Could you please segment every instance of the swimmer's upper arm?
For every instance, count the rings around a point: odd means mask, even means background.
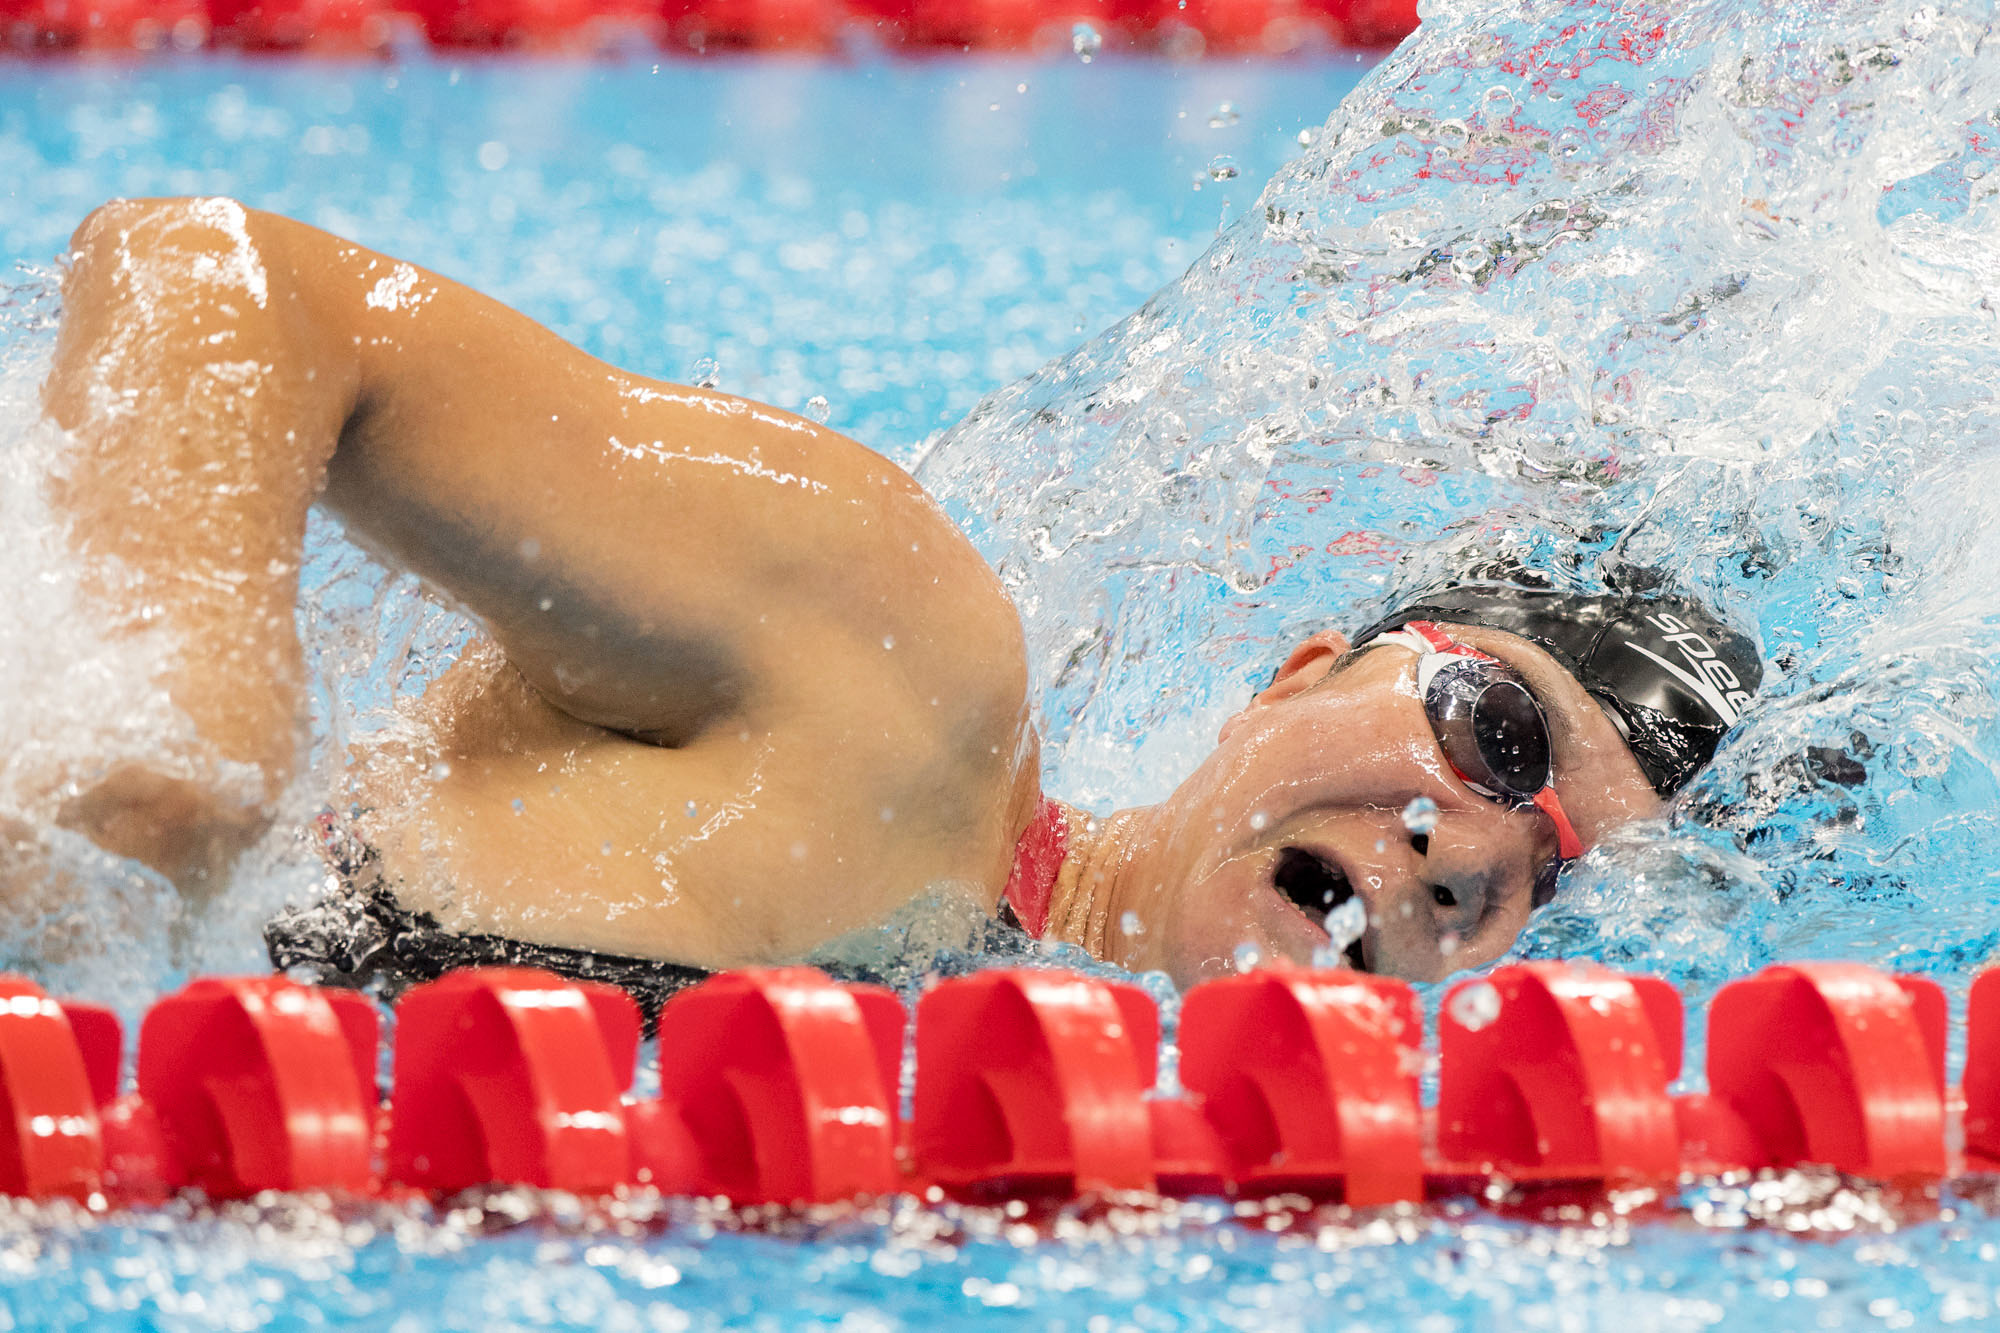
[[[591,357],[519,313],[458,284],[282,218],[259,214],[257,225],[283,247],[359,386],[328,475],[325,497],[359,535],[443,588],[482,620],[520,671],[555,705],[584,720],[674,746],[691,740],[721,717],[757,713],[773,678],[815,670],[814,643],[869,644],[883,681],[925,702],[942,697],[961,720],[1011,733],[1026,693],[1018,619],[989,569],[905,472],[854,442],[802,418],[714,391],[649,381]]]

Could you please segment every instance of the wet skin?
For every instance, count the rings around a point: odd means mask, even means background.
[[[107,625],[172,636],[177,650],[161,682],[193,724],[192,739],[156,764],[79,765],[51,788],[56,819],[193,887],[225,879],[230,858],[267,823],[297,764],[304,684],[293,620],[306,509],[323,502],[363,544],[469,610],[487,633],[432,688],[394,744],[357,760],[354,794],[407,904],[436,911],[447,926],[715,967],[788,961],[942,887],[992,911],[1040,791],[1021,624],[996,577],[910,477],[853,441],[775,408],[617,371],[476,292],[297,223],[215,200],[117,202],[79,228],[46,410],[77,442],[56,497]],[[1369,906],[1357,963],[1416,979],[1492,959],[1515,937],[1555,838],[1545,818],[1473,795],[1449,772],[1414,694],[1412,654],[1387,646],[1340,663],[1346,641],[1326,633],[1297,646],[1274,682],[1225,727],[1216,750],[1164,804],[1074,825],[1069,934],[1113,960],[1190,980],[1227,969],[1240,943],[1302,962],[1327,939],[1297,882],[1344,883]],[[1572,679],[1528,643],[1469,628],[1459,637],[1517,666],[1550,712],[1557,786],[1585,843],[1657,804],[1612,726]],[[1413,840],[1399,813],[1420,794],[1440,809],[1428,838]]]

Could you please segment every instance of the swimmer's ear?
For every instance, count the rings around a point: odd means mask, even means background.
[[[1342,656],[1349,652],[1351,646],[1348,639],[1338,631],[1326,630],[1313,635],[1295,647],[1275,674],[1270,684],[1253,698],[1245,708],[1224,723],[1218,736],[1218,743],[1227,739],[1240,723],[1259,709],[1283,702],[1316,685],[1328,675]]]

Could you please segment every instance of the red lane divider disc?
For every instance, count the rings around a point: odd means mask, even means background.
[[[1967,1059],[1963,1082],[1966,1170],[2000,1174],[2000,968],[1985,972],[1975,980],[1968,998]]]
[[[642,1177],[667,1192],[726,1195],[739,1203],[819,1203],[895,1192],[902,1184],[896,1161],[896,1099],[904,1020],[901,1001],[885,988],[838,985],[813,968],[786,968],[725,973],[672,998],[660,1018],[661,1098],[655,1109],[636,1108]]]
[[[918,1174],[950,1190],[1084,1193],[1106,1190],[1151,1190],[1156,1182],[1152,1157],[1153,1123],[1145,1101],[1157,1027],[1135,1035],[1128,1029],[1118,987],[1065,973],[997,969],[942,981],[918,1001],[916,1023],[917,1073],[911,1141]]]
[[[1189,994],[1182,1008],[1180,1075],[1228,1154],[1228,1177],[1246,1191],[1335,1194],[1356,1206],[1423,1198],[1422,1117],[1416,1076],[1421,1066],[1421,1025],[1412,991],[1400,981],[1350,972],[1271,970],[1204,983]]]
[[[535,969],[494,968],[463,971],[412,989],[398,1004],[387,1169],[390,1180],[446,1193],[494,1181],[595,1194],[632,1180],[633,1170],[621,1092],[630,1082],[629,1071],[614,1070],[598,1015],[601,1006],[633,1005],[624,992],[567,982]]]
[[[0,1193],[36,1198],[65,1196],[83,1199],[99,1191],[102,1181],[104,1149],[90,1072],[64,1011],[35,984],[22,978],[0,976]]]
[[[174,1174],[217,1198],[239,1198],[266,1190],[332,1189],[364,1193],[376,1183],[371,1161],[374,1120],[373,1078],[362,1084],[347,1029],[324,993],[278,977],[199,979],[153,1006],[140,1029],[137,1093],[157,1116],[164,1141],[179,1168]]]
[[[1662,1183],[1677,1177],[1681,1146],[1667,1084],[1680,1072],[1679,998],[1651,979],[1624,976],[1593,965],[1537,963],[1500,968],[1484,979],[1460,983],[1447,994],[1442,1022],[1437,1151],[1448,1161],[1467,1163],[1478,1173],[1502,1172],[1511,1178]]]
[[[1946,1172],[1943,994],[1927,979],[1893,977],[1857,964],[1803,963],[1773,967],[1722,988],[1711,1009],[1708,1060],[1709,1095],[1731,1107],[1751,1127],[1768,1165],[1784,1167],[1813,1162],[1865,1177],[1941,1176]]]

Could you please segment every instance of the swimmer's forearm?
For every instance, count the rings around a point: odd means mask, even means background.
[[[319,332],[282,256],[252,215],[229,201],[122,201],[95,212],[76,232],[55,359],[43,396],[46,413],[76,439],[70,469],[54,486],[94,608],[114,633],[165,632],[174,646],[161,681],[199,738],[155,768],[81,774],[61,816],[115,851],[136,856],[184,883],[211,875],[257,832],[296,766],[303,668],[293,620],[305,519],[353,400],[353,374]]]

